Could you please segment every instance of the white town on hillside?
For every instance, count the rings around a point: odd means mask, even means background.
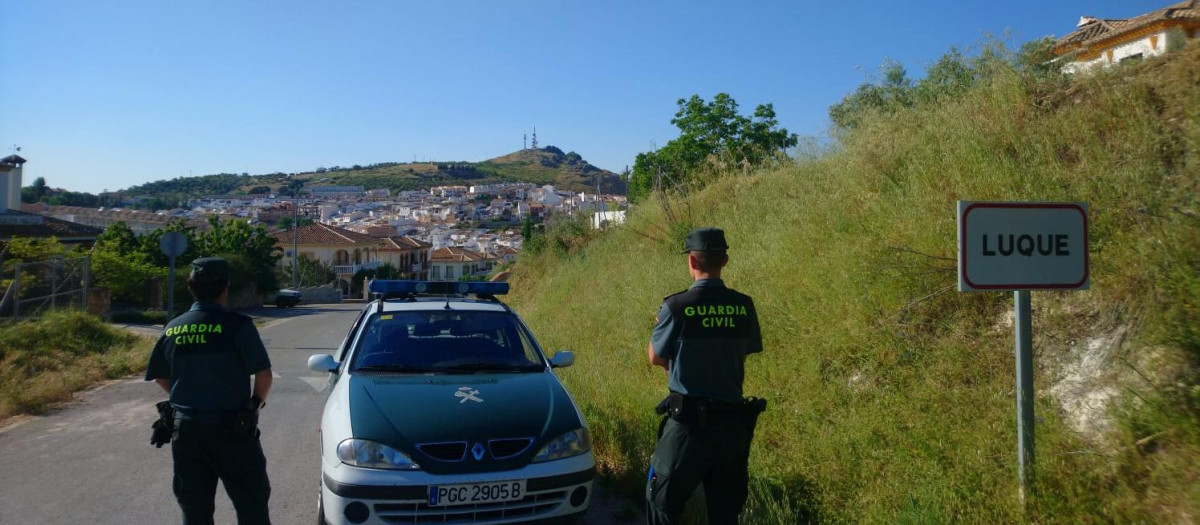
[[[624,222],[626,199],[620,195],[566,192],[530,183],[504,183],[472,186],[440,186],[425,190],[402,191],[393,195],[388,189],[367,189],[361,186],[310,186],[296,196],[285,194],[207,196],[189,199],[187,208],[148,212],[116,207],[104,208],[26,204],[21,207],[25,213],[102,229],[116,222],[124,222],[139,236],[163,227],[170,220],[181,219],[198,228],[207,228],[207,218],[238,219],[268,226],[284,256],[278,261],[281,268],[290,266],[295,253],[332,267],[345,294],[350,291],[349,281],[357,272],[391,264],[406,278],[446,281],[484,277],[496,267],[514,260],[524,244],[520,226],[527,218],[537,224],[556,214],[592,213],[593,228]],[[276,225],[294,217],[314,221],[299,228],[276,229]],[[124,207],[137,202],[137,197],[122,197]],[[483,224],[508,226],[500,229],[472,227]]]

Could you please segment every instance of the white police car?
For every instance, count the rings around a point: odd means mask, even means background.
[[[321,425],[321,484],[318,523],[515,523],[576,518],[587,510],[592,492],[594,461],[586,422],[551,369],[572,365],[573,355],[562,350],[548,360],[523,321],[494,296],[508,292],[508,283],[449,283],[373,280],[368,289],[379,297],[364,308],[335,355],[313,355],[308,361],[311,370],[330,373]]]

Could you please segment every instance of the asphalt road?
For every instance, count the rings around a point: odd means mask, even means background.
[[[177,523],[182,520],[171,491],[172,468],[169,445],[159,449],[148,444],[150,423],[157,417],[153,405],[166,397],[156,385],[133,378],[115,381],[85,393],[60,411],[0,428],[0,523],[122,523]],[[250,312],[265,319],[260,331],[269,352],[276,377],[267,406],[260,415],[262,441],[272,486],[271,511],[273,522],[284,524],[315,522],[319,467],[317,427],[322,409],[324,376],[307,370],[306,359],[313,353],[333,353],[362,304],[345,304]],[[236,523],[234,511],[222,488],[217,490],[215,523]]]
[[[157,418],[153,404],[165,398],[165,392],[138,377],[115,381],[81,394],[75,400],[50,415],[19,420],[0,429],[0,524],[49,523],[57,524],[140,523],[179,523],[182,519],[171,490],[172,469],[169,445],[159,449],[148,444],[151,422]],[[322,389],[326,376],[307,370],[307,359],[312,354],[333,353],[362,304],[304,306],[291,309],[265,309],[248,312],[260,319],[260,330],[272,362],[275,379],[268,404],[259,417],[272,491],[270,506],[272,521],[279,524],[314,523],[319,475],[318,425],[323,404]],[[587,523],[636,522],[636,513],[629,513],[628,504],[595,494]],[[216,499],[215,523],[236,523],[231,502],[220,487]]]

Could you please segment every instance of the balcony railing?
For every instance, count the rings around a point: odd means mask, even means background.
[[[337,265],[331,266],[334,272],[339,275],[353,275],[362,270],[371,270],[379,268],[383,264],[379,261],[372,261],[367,263],[348,265]]]

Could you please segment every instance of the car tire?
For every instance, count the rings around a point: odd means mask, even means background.
[[[318,499],[318,510],[317,517],[316,521],[317,525],[328,525],[328,523],[324,517],[323,494],[319,494]]]

